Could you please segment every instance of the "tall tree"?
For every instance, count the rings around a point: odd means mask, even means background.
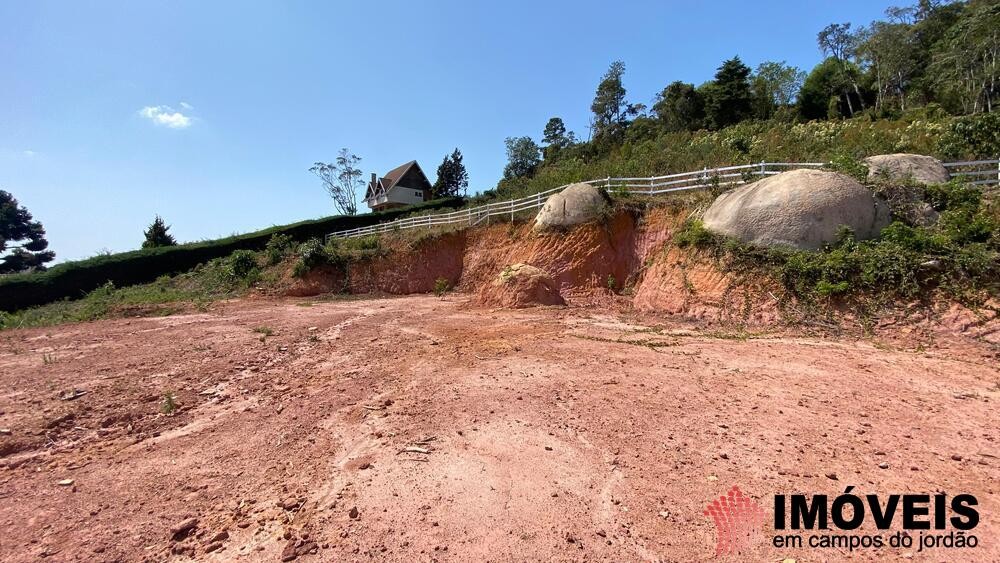
[[[562,119],[558,117],[551,117],[547,123],[543,131],[544,155],[546,159],[550,159],[554,157],[562,150],[576,143],[576,138],[574,133],[567,130]]]
[[[48,244],[42,224],[34,220],[30,212],[23,206],[8,192],[0,190],[0,256],[0,274],[5,274],[45,268],[45,264],[53,260],[55,256],[54,252],[47,250]]]
[[[846,117],[851,117],[855,107],[859,107],[859,96],[855,94],[847,75],[858,76],[861,71],[851,62],[844,63],[829,57],[814,67],[805,80],[798,96],[799,114],[806,119],[820,119]]]
[[[324,188],[333,200],[336,209],[346,215],[353,215],[357,214],[358,191],[363,188],[362,171],[359,166],[362,159],[346,149],[342,147],[334,163],[317,162],[308,170],[321,179]]]
[[[170,226],[166,225],[161,216],[156,215],[153,221],[150,225],[144,232],[144,240],[141,246],[143,248],[153,248],[169,246],[175,246],[177,243],[174,237],[168,233]]]
[[[642,106],[628,103],[626,99],[626,90],[623,85],[622,80],[625,69],[624,63],[619,60],[612,63],[598,85],[591,107],[593,123],[593,133],[595,139],[618,139],[624,133],[630,117],[637,115],[642,110]]]
[[[841,76],[838,82],[844,84],[844,91],[842,95],[847,104],[849,114],[852,118],[855,113],[855,102],[859,105],[859,110],[864,110],[864,101],[858,82],[859,74],[852,69],[851,60],[857,55],[858,36],[852,33],[850,23],[842,23],[840,24],[830,24],[817,34],[817,41],[821,51],[839,64],[841,72]],[[855,97],[850,96],[848,88],[854,91]]]
[[[874,82],[876,93],[875,108],[882,111],[891,97],[895,100],[895,105],[902,110],[906,110],[906,99],[912,79],[920,73],[919,47],[913,24],[901,22],[895,23],[881,21],[876,21],[858,34],[857,55],[860,62],[869,70]]]
[[[675,81],[667,86],[658,94],[652,107],[652,111],[666,131],[672,132],[677,131],[696,130],[702,127],[704,120],[704,101],[700,93],[695,89],[694,85],[679,81]]]
[[[504,169],[504,179],[511,179],[527,177],[531,176],[540,163],[540,147],[528,136],[521,137],[507,137],[505,141],[508,162]]]
[[[468,187],[468,173],[462,161],[463,156],[457,147],[451,154],[445,156],[442,162],[437,169],[437,178],[433,186],[433,197],[438,198],[452,196],[464,195]]]
[[[737,56],[726,61],[718,68],[711,87],[706,89],[705,112],[709,128],[718,129],[737,123],[752,116],[752,94],[749,79],[751,71]]]
[[[973,0],[968,4],[962,17],[952,25],[942,39],[932,65],[932,74],[936,76],[941,90],[949,91],[960,100],[965,113],[994,112],[1000,102],[1000,3],[989,0]]]
[[[758,66],[751,79],[751,83],[755,116],[761,119],[767,119],[773,116],[777,109],[789,106],[794,103],[797,94],[805,78],[805,73],[796,67],[787,65],[784,61],[779,62],[765,61]]]

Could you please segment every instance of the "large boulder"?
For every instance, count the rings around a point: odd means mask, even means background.
[[[837,232],[844,224],[852,229],[859,240],[875,237],[889,222],[889,211],[884,202],[877,200],[869,190],[851,177],[835,172],[801,169],[781,173],[738,188],[719,196],[703,216],[704,224],[708,229],[750,243],[768,246],[784,246],[799,249],[814,250],[835,241]]]
[[[506,267],[493,282],[482,288],[479,293],[480,301],[487,305],[508,308],[522,308],[537,305],[564,305],[565,301],[560,294],[557,285],[548,273],[534,266],[519,263]]]
[[[897,182],[906,182],[910,181],[922,184],[935,184],[949,182],[950,174],[939,159],[923,155],[899,153],[895,154],[878,155],[869,157],[864,160],[869,169],[869,181],[886,180]]]
[[[601,190],[587,183],[572,184],[561,191],[550,196],[536,217],[534,227],[536,231],[554,228],[562,228],[591,221],[599,217],[606,212],[608,205],[608,198]]]

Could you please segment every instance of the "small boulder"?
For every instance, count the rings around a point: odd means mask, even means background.
[[[605,193],[599,189],[587,183],[575,183],[550,196],[535,218],[534,230],[539,231],[554,228],[563,228],[595,220],[607,211],[608,205],[608,199]]]
[[[485,305],[508,308],[521,308],[539,305],[565,305],[565,301],[560,294],[555,282],[547,272],[531,265],[523,264],[514,264],[504,269],[495,281],[487,285],[480,293],[480,299]]]
[[[815,250],[835,241],[841,225],[851,228],[858,240],[875,238],[890,221],[888,205],[874,197],[873,193],[851,177],[835,172],[806,169],[798,169],[771,176],[720,195],[702,217],[706,228],[745,242],[767,246],[785,246],[798,249]]]
[[[886,180],[898,182],[912,181],[921,184],[935,184],[949,182],[950,174],[940,160],[929,156],[913,154],[900,153],[872,156],[863,160],[869,169],[868,181]]]

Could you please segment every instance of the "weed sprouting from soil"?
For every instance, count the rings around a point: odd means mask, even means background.
[[[178,405],[175,394],[171,391],[167,391],[162,394],[160,404],[160,412],[166,415],[170,415],[177,411]]]

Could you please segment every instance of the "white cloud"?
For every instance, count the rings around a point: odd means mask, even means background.
[[[189,127],[192,123],[192,118],[168,106],[161,105],[159,106],[149,106],[145,107],[139,111],[139,115],[152,121],[153,123],[175,129],[183,129]],[[187,105],[182,103],[182,107]]]
[[[180,105],[182,109],[190,110],[194,109],[192,108],[194,107],[186,102],[182,101],[178,104]]]
[[[23,156],[29,158],[36,156],[36,152],[32,150],[25,150],[21,152]]]

